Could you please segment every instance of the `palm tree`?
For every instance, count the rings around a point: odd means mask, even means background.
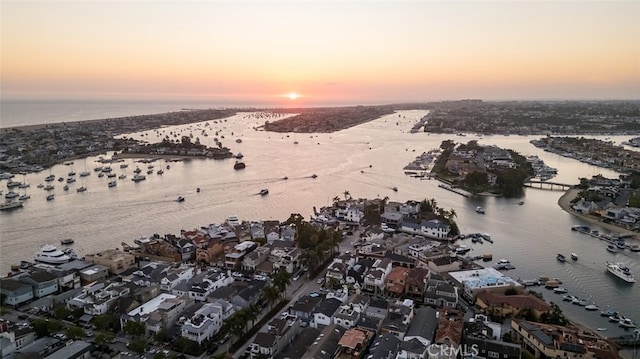
[[[287,287],[291,284],[292,276],[284,267],[279,267],[276,271],[272,276],[274,286],[281,292],[286,293]]]
[[[346,200],[351,198],[350,192],[347,190],[346,189],[343,193],[345,197],[345,201]]]
[[[273,286],[274,285],[270,285],[264,287],[261,294],[262,298],[268,302],[271,310],[272,308],[274,303],[278,301],[280,298],[280,294],[281,294],[277,287]]]
[[[335,203],[340,201],[340,200],[339,196],[335,196],[333,199],[334,204]]]

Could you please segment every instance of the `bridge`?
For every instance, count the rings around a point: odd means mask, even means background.
[[[522,184],[526,187],[545,189],[554,190],[560,190],[565,191],[576,186],[573,184],[567,184],[555,182],[544,181],[538,180],[530,179],[526,181]]]

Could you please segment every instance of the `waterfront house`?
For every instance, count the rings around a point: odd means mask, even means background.
[[[4,300],[4,304],[9,305],[16,307],[33,299],[34,295],[31,284],[21,282],[12,278],[4,278],[0,280],[0,293],[5,296]]]
[[[118,250],[105,250],[97,253],[85,255],[84,260],[94,264],[100,264],[108,267],[111,273],[117,275],[130,268],[135,267],[136,264],[134,255]]]
[[[33,292],[34,298],[40,298],[45,297],[51,294],[57,293],[59,289],[58,282],[57,278],[51,274],[45,271],[37,270],[27,273],[25,273],[14,276],[14,278],[18,278],[18,280],[24,283],[31,285]]]
[[[440,308],[455,308],[458,304],[458,291],[456,287],[445,281],[429,280],[426,292],[424,296],[424,303],[428,305]]]
[[[510,317],[516,317],[520,315],[524,312],[530,312],[535,318],[539,318],[544,313],[550,314],[553,308],[545,301],[531,294],[505,295],[501,293],[487,292],[482,292],[476,295],[476,306],[491,315],[499,318]]]
[[[516,343],[520,344],[536,358],[572,358],[577,357],[595,359],[615,359],[619,358],[617,345],[592,333],[587,333],[575,327],[569,327],[549,324],[545,324],[516,319],[511,319],[512,337]]]
[[[375,337],[375,333],[362,328],[349,328],[345,332],[338,342],[338,353],[336,358],[351,358],[355,359],[364,358],[364,354],[370,343]]]

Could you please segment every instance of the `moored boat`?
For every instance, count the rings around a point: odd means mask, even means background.
[[[485,214],[485,209],[483,207],[479,206],[475,208],[475,211],[480,214]]]
[[[70,238],[65,239],[61,240],[61,244],[64,245],[69,245],[74,243],[74,240]]]
[[[618,250],[616,246],[612,244],[608,244],[606,250],[607,248],[607,251],[614,253],[616,253]]]
[[[182,196],[178,196],[176,200],[177,202],[181,202],[185,201],[185,198]]]
[[[55,265],[65,263],[70,261],[71,257],[51,244],[47,244],[42,247],[36,254],[35,259],[38,262],[49,264],[53,264]]]
[[[8,210],[22,207],[23,206],[23,202],[17,201],[13,202],[6,202],[2,204],[0,204],[0,210]]]
[[[577,254],[575,253],[571,253],[571,259],[573,260],[577,260],[578,258]]]
[[[268,189],[264,189],[260,190],[259,194],[262,196],[264,196],[268,194],[269,193]]]
[[[562,254],[558,253],[556,259],[557,257],[557,260],[561,262],[565,262],[566,261],[566,257]]]
[[[555,288],[553,290],[554,293],[566,293],[569,291],[565,288],[559,287]]]
[[[619,322],[619,326],[626,328],[635,328],[636,326],[630,318],[622,317],[621,318]]]

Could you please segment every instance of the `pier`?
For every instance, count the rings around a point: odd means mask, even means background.
[[[526,187],[545,189],[554,190],[558,190],[565,191],[574,187],[576,185],[570,184],[566,184],[557,182],[553,182],[537,180],[530,179],[522,184]]]

